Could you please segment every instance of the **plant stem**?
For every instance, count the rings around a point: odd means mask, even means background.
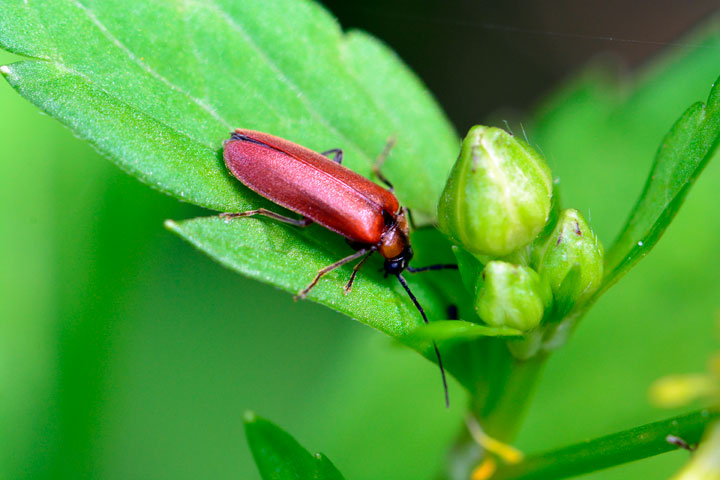
[[[511,441],[515,436],[522,422],[529,403],[532,397],[541,372],[547,358],[546,354],[540,354],[528,360],[518,360],[512,356],[503,342],[492,342],[497,348],[493,370],[487,374],[487,383],[474,394],[470,407],[471,412],[478,420],[484,431],[493,437],[503,441]]]
[[[703,409],[692,413],[645,425],[530,457],[520,463],[502,468],[491,479],[496,480],[550,480],[568,478],[667,452],[679,448],[667,441],[667,435],[673,435],[692,445],[699,441],[707,425],[720,417],[719,411]]]
[[[528,360],[519,360],[511,354],[504,339],[492,338],[487,337],[474,344],[466,344],[465,363],[473,367],[467,378],[463,378],[464,384],[471,393],[469,411],[477,420],[485,433],[498,440],[511,442],[519,428],[541,372],[547,358],[547,354],[540,354]],[[482,448],[470,437],[467,429],[463,426],[449,454],[447,468],[438,478],[453,480],[467,480],[483,454]]]

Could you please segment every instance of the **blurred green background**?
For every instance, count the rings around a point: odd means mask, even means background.
[[[165,218],[181,219],[208,213],[155,192],[115,168],[53,119],[43,115],[2,82],[0,89],[0,202],[2,206],[0,275],[0,478],[94,478],[259,479],[242,432],[242,411],[252,409],[291,432],[307,448],[325,452],[348,479],[431,478],[443,464],[447,447],[462,427],[462,391],[452,384],[453,408],[448,412],[442,406],[435,367],[407,349],[397,348],[390,340],[338,314],[228,272],[161,227]],[[717,322],[720,317],[720,210],[718,206],[720,163],[711,163],[655,251],[596,304],[569,344],[551,359],[517,444],[529,453],[602,435],[677,413],[653,409],[646,400],[649,383],[665,374],[704,370],[707,358],[717,348]],[[720,70],[720,31],[715,22],[635,72],[641,87],[636,93],[598,64],[542,106],[530,139],[542,149],[561,183],[564,204],[586,212],[603,242],[609,245],[637,196],[663,134],[691,102],[704,99]],[[687,458],[683,451],[584,477],[593,479],[666,478]],[[501,104],[479,108],[476,120],[450,114],[462,133]],[[552,86],[535,84],[536,96]],[[15,58],[2,53],[0,64]]]

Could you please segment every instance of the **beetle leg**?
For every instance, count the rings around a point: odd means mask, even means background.
[[[279,214],[263,208],[259,208],[259,209],[242,212],[232,213],[222,213],[218,216],[222,218],[229,219],[241,217],[248,217],[258,215],[266,216],[281,222],[301,227],[305,227],[311,224],[313,221],[305,217],[298,219],[285,216]]]
[[[350,292],[357,273],[362,266],[365,262],[376,250],[375,248],[372,248],[370,252],[359,262],[355,266],[349,280],[344,288],[344,294],[346,295]]]
[[[427,271],[432,270],[438,270],[449,269],[458,270],[458,264],[437,264],[435,265],[431,265],[423,267],[415,268],[409,266],[405,269],[410,273],[415,273]]]
[[[338,148],[334,148],[336,149],[332,149],[322,152],[323,157],[324,156],[328,156],[332,154],[334,156],[330,159],[339,164],[342,164],[343,156],[343,150]]]
[[[299,292],[294,298],[296,300],[305,298],[310,290],[316,286],[321,277],[333,270],[368,253],[368,248],[365,248],[358,251],[353,254],[325,267],[318,272],[312,282],[305,288]]]
[[[373,174],[382,182],[387,185],[388,189],[392,192],[394,191],[394,188],[390,181],[381,173],[380,169],[389,155],[390,151],[394,146],[396,142],[396,138],[393,134],[388,140],[383,150],[376,160],[372,168]]]
[[[415,224],[411,210],[404,206],[400,208],[400,210],[405,216],[409,224],[411,232],[417,229],[416,224]]]

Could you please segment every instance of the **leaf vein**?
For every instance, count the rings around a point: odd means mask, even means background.
[[[224,125],[229,130],[233,129],[231,123],[222,117],[210,106],[175,84],[171,82],[140,59],[125,45],[116,37],[109,30],[92,11],[78,0],[68,0],[73,4],[80,9],[110,42],[124,52],[135,64],[152,77],[164,84],[172,90],[176,91],[189,99],[194,103],[204,110],[213,118]]]

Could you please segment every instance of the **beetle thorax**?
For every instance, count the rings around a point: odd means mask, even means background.
[[[386,259],[392,259],[401,255],[409,245],[409,226],[404,211],[401,210],[395,217],[393,223],[387,227],[381,238],[378,248],[379,253]]]

